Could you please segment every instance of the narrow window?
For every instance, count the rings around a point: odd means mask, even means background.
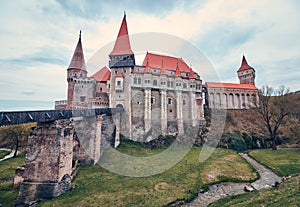
[[[152,96],[151,99],[151,104],[154,104],[155,102],[155,97]]]
[[[80,100],[82,103],[85,102],[85,96],[82,96],[81,95]]]
[[[168,104],[172,104],[172,99],[170,98],[168,98]]]

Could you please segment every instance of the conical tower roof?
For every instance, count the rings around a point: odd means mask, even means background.
[[[150,73],[151,72],[149,62],[149,60],[147,60],[147,63],[145,69],[145,73]]]
[[[195,75],[193,70],[191,69],[193,68],[190,68],[189,79],[195,79]]]
[[[162,58],[161,70],[160,73],[162,75],[166,75],[166,71],[164,67],[164,62]]]
[[[126,55],[133,54],[132,50],[131,49],[130,42],[128,34],[128,31],[126,18],[126,14],[124,12],[124,15],[119,32],[113,49],[111,53],[110,52],[110,56],[113,55]]]
[[[84,55],[82,47],[81,38],[81,32],[80,30],[79,39],[76,47],[72,58],[70,64],[68,68],[69,69],[73,68],[76,69],[86,70],[86,66],[85,62]]]
[[[239,72],[249,69],[253,69],[253,67],[252,67],[248,64],[246,59],[244,55],[243,54],[242,61],[241,65],[237,72]]]
[[[179,70],[178,64],[177,62],[177,64],[175,74],[176,77],[180,77],[181,75],[180,68]]]

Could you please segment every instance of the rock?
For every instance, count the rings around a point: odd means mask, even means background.
[[[244,191],[251,192],[255,190],[250,184],[246,184],[244,187]]]

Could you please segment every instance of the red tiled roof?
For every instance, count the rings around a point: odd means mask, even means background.
[[[215,88],[232,88],[245,89],[258,90],[258,89],[255,85],[249,84],[241,84],[229,83],[213,82],[206,82],[206,84],[208,87]]]
[[[238,72],[253,68],[252,67],[248,65],[247,61],[244,55],[243,54],[242,62],[240,68],[239,67]]]
[[[82,47],[81,38],[81,30],[80,32],[79,39],[76,47],[72,58],[69,66],[68,69],[73,68],[77,69],[86,70],[86,68],[84,56]]]
[[[157,68],[161,68],[163,62],[164,69],[176,71],[177,63],[180,70],[180,71],[185,72],[190,72],[190,67],[186,64],[182,58],[173,57],[169,56],[162,55],[151,53],[147,53],[145,57],[142,65],[145,66],[146,66],[148,59],[150,67]]]
[[[131,49],[128,33],[128,31],[126,19],[126,14],[124,14],[124,15],[119,32],[114,46],[113,51],[109,54],[112,55],[126,55],[133,54],[133,53]]]
[[[117,77],[124,77],[123,73],[119,72],[116,76]]]
[[[111,73],[109,69],[105,66],[102,68],[92,76],[95,79],[100,82],[101,81],[106,81],[110,80]]]

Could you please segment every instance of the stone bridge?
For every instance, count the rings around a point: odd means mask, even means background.
[[[106,148],[111,147],[117,147],[120,142],[120,121],[122,109],[118,108],[100,108],[97,109],[59,110],[27,111],[9,112],[0,112],[0,126],[19,124],[33,122],[37,122],[37,126],[31,129],[27,144],[25,166],[16,170],[14,186],[20,188],[19,195],[15,206],[28,206],[35,205],[38,201],[55,197],[71,189],[71,182],[74,176],[75,169],[78,164],[89,165],[93,165],[97,163]]]

